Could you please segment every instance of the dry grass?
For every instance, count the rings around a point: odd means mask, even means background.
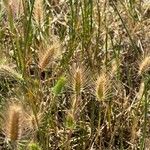
[[[149,1],[143,0],[136,0],[132,1],[122,0],[82,0],[75,1],[71,0],[37,0],[29,1],[25,0],[15,1],[3,0],[0,4],[0,54],[2,58],[0,62],[0,109],[6,108],[5,111],[1,111],[0,134],[0,149],[25,150],[84,150],[142,150],[149,149],[149,136],[150,132],[149,128],[150,122],[149,118],[150,80],[150,58],[149,54],[150,20],[150,5]],[[10,99],[18,99],[15,105],[9,104]],[[3,119],[6,113],[8,117]]]

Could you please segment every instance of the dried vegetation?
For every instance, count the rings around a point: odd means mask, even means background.
[[[1,0],[0,5],[0,109],[0,150],[87,150],[148,150],[150,143],[150,121],[149,117],[150,107],[150,20],[150,2],[146,0],[52,0]]]

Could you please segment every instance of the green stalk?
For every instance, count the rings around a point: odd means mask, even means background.
[[[114,12],[115,10],[118,15],[121,21],[124,28],[125,29],[131,43],[133,48],[137,54],[138,53],[139,53],[138,49],[133,40],[126,26],[124,21],[121,16],[119,11],[116,5],[112,0],[111,3],[112,1],[112,5],[114,10]]]
[[[27,28],[25,36],[24,45],[24,62],[26,62],[26,60],[25,60],[27,55],[29,51],[28,49],[29,49],[28,45],[29,47],[29,40],[31,40],[31,35],[30,34],[32,30],[31,26],[31,22],[34,6],[34,4],[35,0],[31,0],[31,6],[30,10],[31,8],[29,15],[28,17],[27,15]],[[24,77],[26,73],[25,67],[25,64],[24,63],[23,73]]]

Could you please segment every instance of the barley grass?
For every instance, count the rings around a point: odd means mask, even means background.
[[[149,149],[149,127],[150,123],[149,119],[150,79],[150,60],[149,53],[150,21],[149,17],[150,5],[149,1],[145,0],[110,0],[30,0],[31,1],[23,0],[17,1],[8,0],[4,0],[0,2],[0,94],[0,149],[25,150],[30,150],[34,149],[41,150],[100,150],[142,150]]]

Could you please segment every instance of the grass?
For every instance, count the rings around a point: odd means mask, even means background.
[[[11,150],[115,150],[148,150],[150,143],[149,129],[150,123],[149,119],[150,79],[149,39],[150,35],[150,2],[145,0],[117,0],[66,0],[68,1],[60,0],[32,0],[28,1],[24,0],[4,0],[0,2],[0,87],[0,149]]]

